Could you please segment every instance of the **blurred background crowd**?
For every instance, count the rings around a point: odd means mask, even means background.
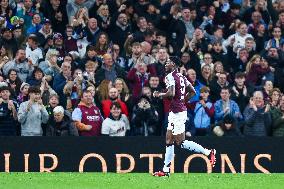
[[[178,65],[178,71],[187,77],[196,90],[196,95],[187,102],[188,114],[186,125],[186,136],[284,136],[284,0],[127,0],[0,0],[0,136],[7,136],[160,136],[165,134],[170,100],[153,97],[153,91],[165,91],[165,63],[169,58]]]

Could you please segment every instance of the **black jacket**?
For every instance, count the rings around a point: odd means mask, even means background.
[[[95,76],[96,86],[98,86],[104,79],[108,79],[105,74],[106,70],[103,64],[102,67],[96,72]],[[126,74],[124,70],[118,66],[116,65],[112,65],[114,66],[114,70],[116,74],[116,77],[112,82],[117,78],[122,78],[124,81],[126,77]]]
[[[158,129],[157,127],[159,119],[158,113],[157,112],[153,106],[152,106],[148,109],[143,109],[136,105],[133,110],[133,111],[131,122],[133,127],[133,134],[143,136],[156,135]]]
[[[54,119],[51,119],[47,126],[46,132],[46,136],[79,136],[78,133],[78,131],[70,117],[69,113],[65,112],[64,115],[63,121],[59,123],[56,123]]]

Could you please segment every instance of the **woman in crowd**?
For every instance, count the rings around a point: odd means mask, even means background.
[[[97,88],[98,99],[100,102],[109,98],[108,97],[109,90],[112,86],[112,82],[108,80],[103,80]]]
[[[271,99],[270,103],[272,107],[278,107],[280,102],[281,96],[281,92],[279,88],[273,88],[270,93],[270,101]]]
[[[124,80],[121,78],[117,78],[114,83],[114,87],[118,90],[119,96],[118,98],[124,102],[128,102],[130,98],[130,92],[128,87]]]
[[[110,29],[111,19],[108,5],[107,4],[103,4],[98,8],[97,13],[98,17],[97,15],[98,26],[104,31],[108,31]]]
[[[33,72],[32,73],[31,77],[27,78],[27,84],[28,82],[31,86],[35,86],[40,87],[41,84],[44,77],[44,72],[39,68],[35,68]]]
[[[201,78],[198,80],[204,85],[209,86],[209,84],[212,79],[213,75],[211,69],[209,65],[204,65],[201,69]]]
[[[254,56],[251,61],[252,62],[247,64],[252,66],[249,66],[248,69],[246,80],[246,84],[247,82],[248,86],[253,87],[257,89],[262,85],[263,79],[267,79],[266,78],[265,76],[270,74],[272,70],[271,66],[270,68],[267,62],[264,58],[258,59],[260,57],[256,57],[254,60]]]
[[[57,50],[53,49],[51,49],[46,53],[45,60],[40,62],[38,67],[43,71],[48,81],[51,81],[61,70],[57,63],[57,59],[59,54]]]
[[[13,53],[8,50],[5,46],[6,45],[2,45],[0,51],[0,72],[1,74],[1,70],[4,65],[9,61],[13,59]]]
[[[11,97],[12,99],[16,99],[20,92],[20,88],[22,83],[19,77],[18,76],[17,71],[14,69],[10,69],[8,73],[8,75],[6,81],[8,84],[8,85],[11,90]]]
[[[28,83],[23,82],[21,85],[20,89],[20,93],[17,98],[17,102],[20,104],[23,102],[28,101],[28,90],[30,86]]]
[[[107,33],[102,32],[102,34],[101,32],[97,38],[95,45],[95,47],[96,51],[99,56],[102,56],[108,52],[109,48],[109,38],[107,34]]]

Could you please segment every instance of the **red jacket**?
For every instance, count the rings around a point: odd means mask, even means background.
[[[109,117],[110,113],[110,109],[112,102],[110,99],[106,99],[108,100],[103,100],[101,104],[102,104],[102,110],[104,115],[104,119],[105,118]],[[120,105],[121,107],[121,111],[123,115],[124,113],[127,117],[129,116],[128,111],[128,109],[125,103],[122,101],[118,99],[117,101]]]

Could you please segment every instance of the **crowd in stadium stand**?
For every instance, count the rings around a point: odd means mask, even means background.
[[[153,97],[153,91],[163,92],[166,88],[164,80],[166,74],[164,64],[169,59],[176,63],[179,72],[187,77],[196,90],[196,94],[186,104],[188,111],[188,118],[186,124],[186,136],[284,136],[284,0],[70,0],[1,0],[0,11],[0,136],[160,136],[165,134],[170,100]]]

